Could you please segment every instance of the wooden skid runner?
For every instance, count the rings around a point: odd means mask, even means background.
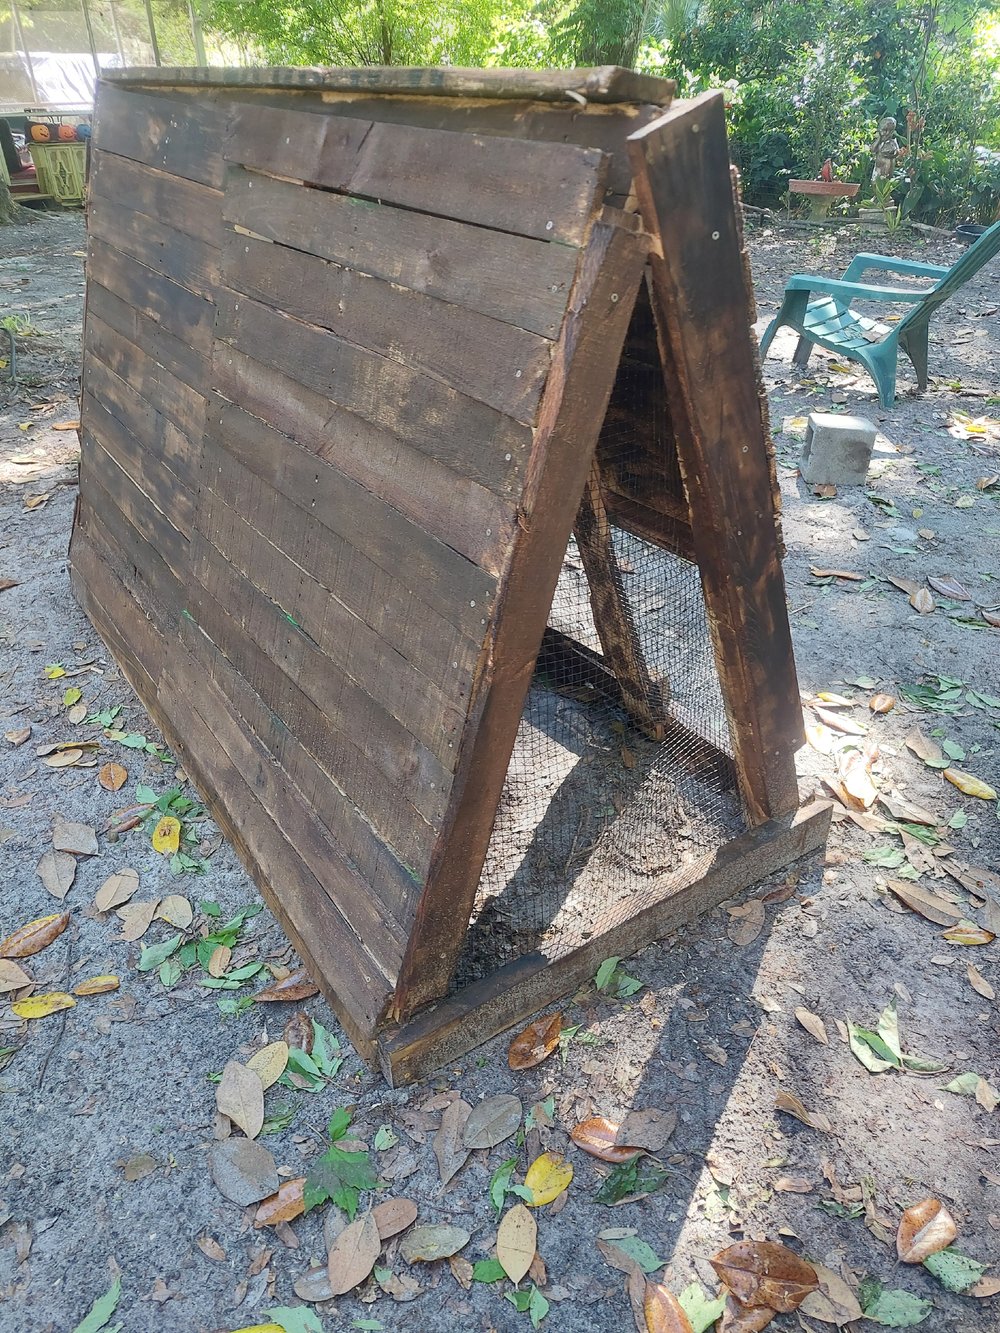
[[[687,122],[668,113],[673,86],[611,69],[544,75],[426,71],[236,75],[132,72],[100,84],[95,120],[83,387],[81,492],[71,545],[72,581],[83,605],[235,846],[362,1054],[398,1081],[474,1041],[577,975],[566,959],[512,1000],[446,1000],[465,938],[511,754],[570,535],[575,532],[602,652],[560,639],[560,650],[655,743],[685,728],[671,713],[671,682],[651,669],[612,530],[629,532],[689,559],[699,548],[696,496],[740,563],[736,592],[767,604],[764,622],[783,657],[772,510],[748,517],[752,559],[732,546],[741,499],[733,486],[709,503],[710,471],[727,469],[724,442],[703,443],[703,408],[688,384],[683,317],[692,274],[648,268],[649,231],[685,230],[685,211],[666,219],[656,200],[689,188],[662,166],[659,146]],[[763,667],[707,550],[702,566],[736,756],[689,732],[689,749],[765,823],[733,853],[732,871],[675,899],[695,903],[812,844],[821,818],[789,823],[794,782],[787,720],[774,698],[751,699]],[[742,376],[746,310],[711,288],[698,318],[731,320],[730,342],[718,352]],[[605,204],[633,200],[628,133],[644,145],[644,219]],[[717,200],[718,133],[685,166]],[[615,925],[608,948],[672,920],[667,907]],[[746,477],[761,504],[765,441],[758,432]],[[535,974],[528,963],[496,981],[497,994]],[[626,467],[616,441],[623,430],[636,441]]]

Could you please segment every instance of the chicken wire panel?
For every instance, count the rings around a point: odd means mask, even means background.
[[[625,914],[632,915],[681,885],[694,863],[747,828],[732,768],[728,731],[696,564],[612,526],[609,533],[650,676],[663,682],[668,714],[665,737],[652,740],[625,708],[602,654],[587,579],[575,539],[569,542],[545,636],[519,728],[490,843],[456,985],[482,978],[509,962],[537,951],[552,959],[566,955]]]

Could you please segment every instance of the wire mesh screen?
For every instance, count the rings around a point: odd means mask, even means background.
[[[455,985],[462,986],[530,953],[558,958],[683,885],[701,859],[746,830],[697,566],[688,558],[690,534],[662,386],[662,369],[654,358],[640,311],[617,380],[590,486],[562,565],[547,629],[521,720]],[[658,489],[659,538],[655,543],[638,534],[643,504]]]

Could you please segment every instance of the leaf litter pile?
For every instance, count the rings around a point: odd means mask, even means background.
[[[0,845],[17,875],[0,914],[0,1100],[12,1130],[0,1166],[0,1324],[98,1333],[157,1326],[272,1333],[341,1329],[567,1329],[681,1333],[926,1327],[983,1333],[1000,1325],[1000,1033],[995,1009],[1000,902],[996,850],[1000,682],[959,654],[911,649],[878,675],[876,647],[836,632],[826,650],[826,678],[803,696],[810,774],[836,807],[825,865],[797,867],[684,931],[672,949],[604,959],[577,995],[418,1088],[391,1092],[361,1066],[243,876],[221,883],[220,840],[189,783],[62,591],[58,626],[46,639],[1,637]],[[848,594],[891,609],[930,645],[943,633],[997,641],[1000,592],[940,548],[942,521],[912,508],[913,533],[891,526],[911,519],[884,476],[864,496],[853,556],[886,548],[889,569],[809,551],[809,598]],[[996,413],[944,411],[934,430],[975,461],[961,485],[927,464],[919,485],[985,540],[1000,496]],[[18,521],[55,550],[64,542],[68,499],[57,486],[24,506]],[[1,563],[0,611],[29,588],[33,570]],[[102,1203],[91,1215],[77,1182],[90,1155]],[[36,1150],[37,1111],[57,1126]],[[120,1112],[133,1099],[143,1107],[140,1130]],[[843,495],[808,499],[819,510]]]

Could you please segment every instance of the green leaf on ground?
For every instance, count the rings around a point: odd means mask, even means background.
[[[484,1259],[476,1262],[473,1266],[472,1277],[474,1281],[485,1283],[492,1283],[505,1278],[507,1274],[497,1259]]]
[[[616,1204],[624,1200],[643,1197],[660,1188],[669,1176],[657,1163],[636,1156],[632,1161],[614,1167],[609,1174],[595,1196],[596,1201],[609,1206]]]
[[[923,1266],[949,1291],[956,1294],[963,1294],[980,1280],[986,1271],[986,1267],[952,1249],[946,1249],[929,1256],[923,1262]]]
[[[934,1304],[902,1289],[885,1290],[877,1280],[868,1280],[861,1285],[859,1294],[865,1318],[883,1326],[893,1328],[911,1327],[921,1323],[930,1316]]]
[[[634,1261],[646,1274],[652,1273],[664,1265],[665,1261],[657,1256],[653,1249],[643,1240],[637,1236],[615,1237],[612,1243],[628,1257]]]
[[[323,1326],[315,1312],[305,1305],[294,1307],[276,1307],[263,1312],[267,1319],[281,1327],[285,1333],[323,1333]]]
[[[725,1294],[713,1300],[706,1296],[700,1284],[696,1281],[682,1291],[678,1300],[692,1327],[692,1333],[703,1333],[718,1321],[725,1310],[726,1302]]]
[[[182,938],[181,934],[177,934],[171,938],[151,947],[142,946],[140,959],[137,964],[137,971],[142,972],[147,972],[158,968],[179,948]]]
[[[353,1222],[356,1213],[361,1191],[375,1189],[378,1182],[367,1151],[345,1151],[336,1146],[336,1141],[344,1136],[351,1122],[351,1114],[341,1107],[332,1115],[328,1129],[331,1145],[315,1162],[307,1178],[304,1190],[305,1212],[328,1200],[340,1207]]]
[[[534,1284],[529,1291],[523,1291],[517,1290],[506,1293],[506,1298],[521,1313],[528,1312],[533,1327],[537,1329],[549,1310],[549,1303]]]
[[[121,1277],[115,1279],[108,1291],[94,1302],[89,1312],[73,1331],[73,1333],[98,1333],[105,1329],[119,1302],[121,1294]]]

